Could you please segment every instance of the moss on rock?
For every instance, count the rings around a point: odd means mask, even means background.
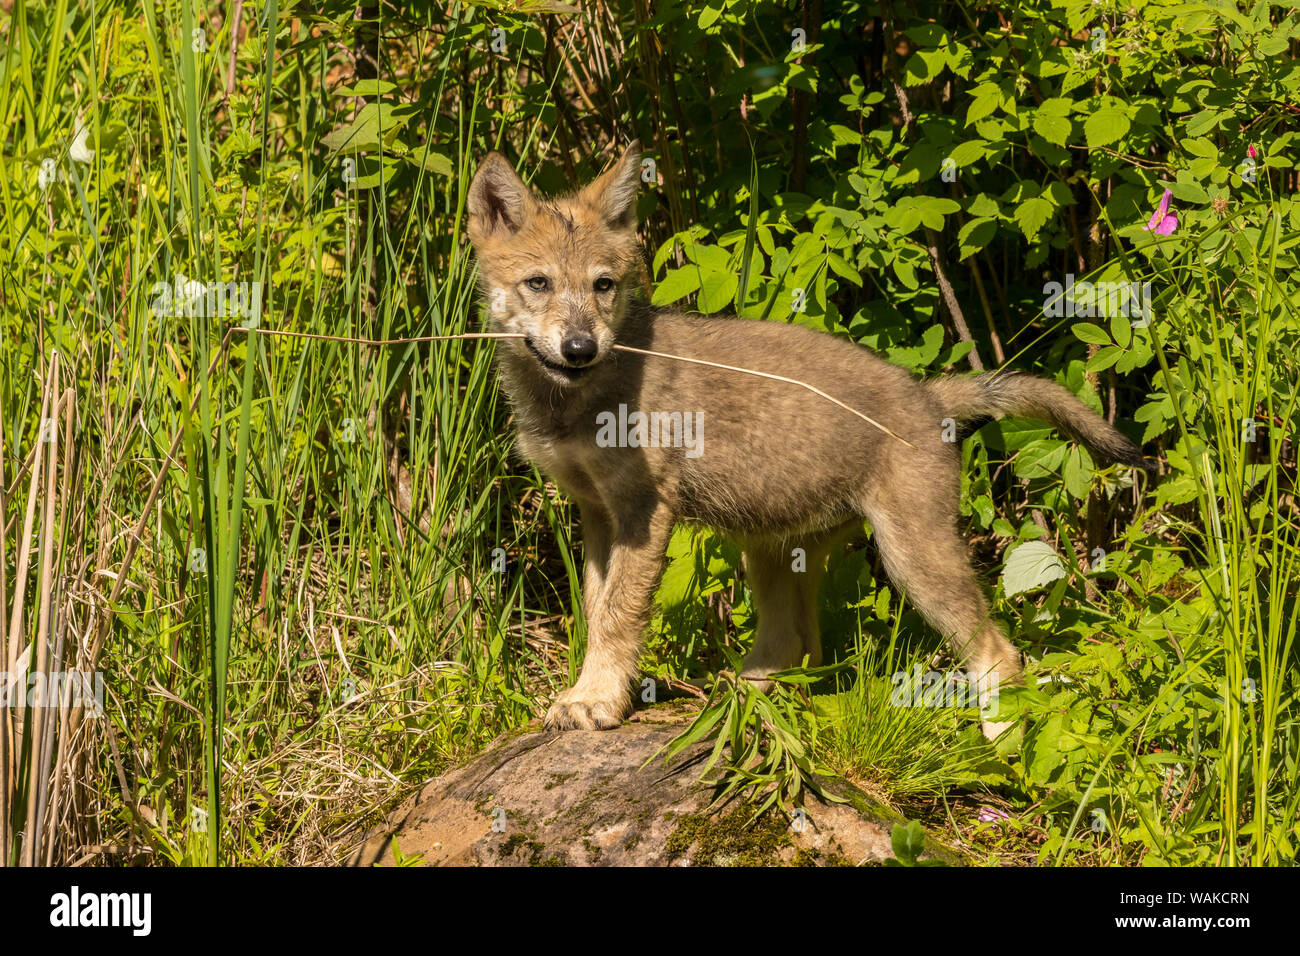
[[[783,851],[794,846],[789,829],[781,814],[769,809],[756,820],[752,820],[752,812],[742,805],[721,817],[699,812],[680,816],[676,828],[664,846],[669,860],[687,857],[693,866],[784,866]]]

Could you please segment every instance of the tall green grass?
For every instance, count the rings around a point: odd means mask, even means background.
[[[361,189],[340,174],[348,154],[324,155],[293,116],[327,109],[343,123],[361,102],[335,94],[325,76],[329,47],[308,42],[296,57],[261,39],[289,29],[272,2],[240,49],[235,97],[224,100],[229,28],[194,50],[195,8],[98,3],[67,32],[62,4],[41,24],[19,0],[5,57],[5,99],[6,183],[22,183],[4,193],[3,480],[7,578],[0,582],[3,608],[68,614],[62,666],[103,670],[110,693],[104,720],[60,723],[60,761],[50,766],[72,794],[71,811],[28,841],[55,861],[300,862],[335,858],[342,843],[414,785],[532,714],[563,649],[534,623],[562,604],[529,563],[554,549],[569,509],[548,497],[537,474],[512,465],[491,373],[491,345],[471,341],[377,348],[260,336],[227,317],[154,314],[155,282],[262,282],[264,327],[371,339],[464,331],[476,327],[472,264],[459,241],[464,193],[490,114],[466,98],[450,171],[420,173],[398,209],[386,189]],[[55,608],[35,568],[15,577],[13,559],[43,532],[39,521],[26,539],[13,519],[22,457],[35,443],[54,348],[75,388],[74,464],[53,472],[83,523],[60,539],[55,558],[68,600]],[[14,820],[40,793],[38,779],[10,780]],[[77,116],[84,113],[94,160],[84,164],[69,154]],[[8,642],[15,655],[41,652],[22,622]],[[302,156],[289,162],[232,160],[232,136],[254,155]],[[40,161],[52,157],[62,175],[47,191],[37,187]],[[457,60],[445,57],[438,82],[455,86]],[[467,8],[450,30],[476,25],[479,15]],[[15,832],[4,849],[13,863],[24,849]],[[576,566],[564,534],[557,564]],[[103,73],[112,74],[112,96],[95,95]],[[43,715],[28,708],[19,727]]]
[[[1222,238],[1211,235],[1160,266],[1157,273],[1176,290],[1168,314],[1181,341],[1206,344],[1185,357],[1192,377],[1185,385],[1205,399],[1194,422],[1177,406],[1182,442],[1178,450],[1197,482],[1203,594],[1208,599],[1204,625],[1214,655],[1221,655],[1223,719],[1213,773],[1222,828],[1222,861],[1228,864],[1271,865],[1295,857],[1295,813],[1300,796],[1300,740],[1295,719],[1295,638],[1300,626],[1300,528],[1295,525],[1294,491],[1283,457],[1295,442],[1288,429],[1300,407],[1300,364],[1295,355],[1300,319],[1294,294],[1278,271],[1278,254],[1285,237],[1281,216],[1270,208],[1262,222],[1224,222]],[[1227,280],[1208,262],[1230,242],[1244,262]],[[1174,377],[1162,348],[1156,350],[1163,374]]]

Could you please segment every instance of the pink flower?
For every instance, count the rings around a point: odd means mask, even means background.
[[[1154,230],[1159,236],[1168,236],[1176,230],[1178,223],[1176,212],[1170,212],[1168,207],[1172,194],[1172,190],[1166,189],[1163,194],[1157,209],[1144,229],[1148,231]]]
[[[1248,156],[1253,159],[1257,157],[1257,152],[1255,147],[1251,144],[1252,145],[1248,145]]]
[[[988,806],[982,806],[978,812],[977,819],[982,822],[995,822],[1000,823],[1011,819],[1007,813],[999,809]]]

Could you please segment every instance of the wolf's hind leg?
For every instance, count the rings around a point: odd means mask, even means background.
[[[754,593],[758,620],[754,646],[743,661],[741,675],[767,689],[772,685],[764,679],[773,672],[799,665],[806,654],[812,667],[822,662],[822,649],[818,621],[818,595],[826,558],[834,546],[862,525],[857,519],[837,528],[781,541],[754,541],[745,543],[745,573]]]
[[[1020,653],[1008,639],[1000,622],[990,618],[987,600],[967,556],[965,543],[951,526],[952,518],[923,507],[914,508],[873,509],[869,515],[883,563],[893,583],[905,592],[907,599],[946,640],[949,648],[974,682],[981,696],[1005,684],[1019,683],[1022,669]],[[1012,724],[983,719],[985,737],[995,738]]]

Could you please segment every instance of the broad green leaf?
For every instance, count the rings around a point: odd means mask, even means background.
[[[1122,357],[1124,350],[1114,345],[1109,345],[1100,349],[1088,362],[1086,367],[1088,372],[1096,372],[1110,367]]]
[[[993,113],[1002,99],[1002,93],[998,86],[992,83],[983,83],[972,91],[973,101],[967,111],[966,126],[970,126],[979,120]]]
[[[1119,140],[1129,131],[1131,124],[1129,117],[1123,110],[1117,107],[1103,107],[1089,114],[1084,123],[1085,136],[1089,147],[1093,148],[1110,144]]]
[[[827,259],[828,264],[835,273],[857,285],[862,285],[862,280],[861,275],[854,269],[842,258],[838,255],[834,253],[829,253]]]
[[[1107,345],[1112,345],[1111,337],[1101,328],[1091,323],[1083,322],[1075,324],[1072,328],[1073,333],[1081,340],[1090,344]]]
[[[996,221],[987,218],[970,219],[958,233],[959,253],[959,259],[963,260],[986,246],[996,236],[997,226]]]
[[[335,95],[345,96],[370,97],[383,95],[397,91],[398,87],[394,83],[376,78],[361,80],[353,84],[346,85],[336,90]]]
[[[698,268],[692,265],[672,270],[657,284],[652,297],[652,305],[665,305],[674,303],[683,299],[700,288],[700,273]]]
[[[924,849],[924,832],[919,822],[914,820],[905,825],[894,824],[891,831],[891,843],[893,852],[896,859],[905,866],[914,866]]]
[[[331,131],[322,140],[322,144],[331,151],[364,152],[377,150],[386,142],[390,142],[413,117],[417,111],[413,106],[371,102],[366,104],[352,121]]]
[[[1131,343],[1132,333],[1128,317],[1122,314],[1114,314],[1110,321],[1111,334],[1120,347],[1127,349]]]
[[[1075,499],[1082,500],[1087,498],[1091,489],[1093,470],[1090,458],[1084,449],[1076,446],[1071,448],[1066,460],[1062,474],[1066,489]]]
[[[959,144],[950,151],[947,157],[959,168],[968,166],[986,157],[989,153],[989,145],[984,139],[973,139]]]
[[[736,273],[730,271],[708,272],[702,280],[698,302],[700,311],[707,313],[716,313],[725,310],[732,302],[737,291],[739,279]]]
[[[1198,137],[1203,135],[1218,126],[1220,120],[1225,114],[1215,110],[1205,110],[1186,121],[1185,132],[1190,137]]]
[[[1064,563],[1052,546],[1042,541],[1027,541],[1016,546],[1007,556],[1002,575],[1002,580],[1005,592],[1008,596],[1040,588],[1067,575]]]
[[[444,154],[433,152],[425,144],[413,148],[406,157],[407,160],[423,167],[426,171],[438,175],[450,177],[453,171],[453,165],[450,159]]]
[[[1210,198],[1203,188],[1199,184],[1182,182],[1174,182],[1169,185],[1175,199],[1182,201],[1201,204],[1208,203]]]
[[[1047,141],[1059,146],[1063,146],[1067,143],[1074,126],[1068,117],[1045,112],[1035,111],[1032,121],[1033,129]]]
[[[1050,201],[1040,196],[1035,196],[1019,204],[1014,215],[1017,223],[1026,237],[1031,240],[1036,239],[1039,232],[1051,216],[1055,208]]]

